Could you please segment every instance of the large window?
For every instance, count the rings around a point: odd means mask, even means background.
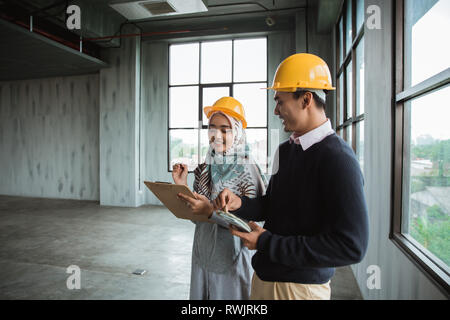
[[[169,152],[168,170],[171,171],[174,163],[181,162],[187,164],[191,171],[200,163],[204,162],[208,147],[207,127],[208,121],[203,112],[203,107],[212,105],[215,101],[224,96],[232,96],[242,103],[245,110],[247,123],[246,136],[254,158],[261,166],[267,170],[267,90],[260,90],[267,86],[267,38],[253,38],[251,39],[237,39],[222,41],[209,41],[170,45],[169,50],[169,144],[168,148]]]
[[[450,243],[450,86],[450,42],[442,40],[442,34],[439,30],[450,30],[450,0],[406,0],[397,2],[396,51],[395,143],[394,206],[394,215],[391,236],[401,248],[443,287],[449,290]]]
[[[344,138],[354,150],[363,170],[364,140],[364,37],[364,0],[346,0],[343,5],[336,27],[337,32],[336,37],[336,57],[337,65],[336,76],[337,80],[336,109],[336,131],[338,135]]]

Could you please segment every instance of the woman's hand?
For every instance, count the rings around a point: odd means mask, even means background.
[[[175,184],[182,185],[187,185],[188,166],[185,164],[178,163],[173,166],[172,176]]]
[[[199,215],[203,215],[209,218],[210,218],[214,210],[212,203],[210,202],[208,198],[195,192],[194,193],[194,194],[196,198],[195,199],[191,197],[185,195],[181,193],[178,194],[178,198],[184,201],[187,207],[195,214]]]

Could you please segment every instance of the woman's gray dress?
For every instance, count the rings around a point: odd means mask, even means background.
[[[209,222],[194,222],[196,225],[193,245],[191,274],[190,299],[197,300],[214,300],[218,299],[237,300],[246,300],[250,298],[251,281],[254,270],[251,265],[251,258],[255,252],[243,246],[241,239],[231,234],[228,228],[228,223],[214,212]],[[234,181],[228,181],[218,189],[226,187],[238,194],[242,195],[242,189],[245,196],[252,198],[265,192],[265,186],[263,180],[259,176],[259,170],[255,167],[246,171]],[[207,178],[206,165],[200,165],[195,171],[194,191],[206,195],[211,201],[217,197],[217,191],[208,195],[206,191],[201,189],[207,184],[201,181]]]

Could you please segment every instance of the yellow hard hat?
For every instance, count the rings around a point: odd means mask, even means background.
[[[275,73],[274,79],[271,87],[264,89],[272,89],[277,91],[294,92],[299,88],[312,89],[335,90],[332,84],[330,71],[325,61],[316,55],[305,53],[298,53],[290,56],[280,63]]]
[[[223,97],[215,102],[213,106],[208,106],[204,107],[204,112],[208,119],[209,119],[212,114],[217,111],[222,111],[222,112],[239,120],[242,121],[244,130],[247,126],[247,123],[245,119],[245,114],[244,109],[242,105],[239,101],[232,97]]]

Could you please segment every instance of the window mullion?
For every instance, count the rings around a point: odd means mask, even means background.
[[[357,151],[356,150],[356,126],[354,120],[355,122],[356,116],[356,74],[357,70],[356,57],[356,48],[352,46],[352,98],[351,96],[352,102],[352,123],[353,121],[352,128],[352,144],[353,150]]]
[[[199,45],[199,71],[198,73],[199,77],[198,81],[199,85],[198,88],[199,88],[198,92],[199,96],[198,102],[199,101],[198,127],[198,131],[197,133],[198,137],[197,156],[198,160],[197,164],[199,165],[200,164],[201,156],[201,132],[203,121],[202,104],[203,106],[203,96],[202,91],[203,89],[201,81],[201,68],[202,46],[202,42],[200,42]]]
[[[437,88],[442,87],[450,83],[450,68],[447,69],[423,81],[412,87],[400,92],[396,96],[396,102],[400,102],[412,99],[419,96],[427,93]],[[403,89],[403,85],[401,90]]]
[[[231,56],[232,60],[231,69],[231,81],[232,85],[234,82],[234,44],[235,40],[233,38],[232,42],[232,46],[231,50],[232,50]]]

